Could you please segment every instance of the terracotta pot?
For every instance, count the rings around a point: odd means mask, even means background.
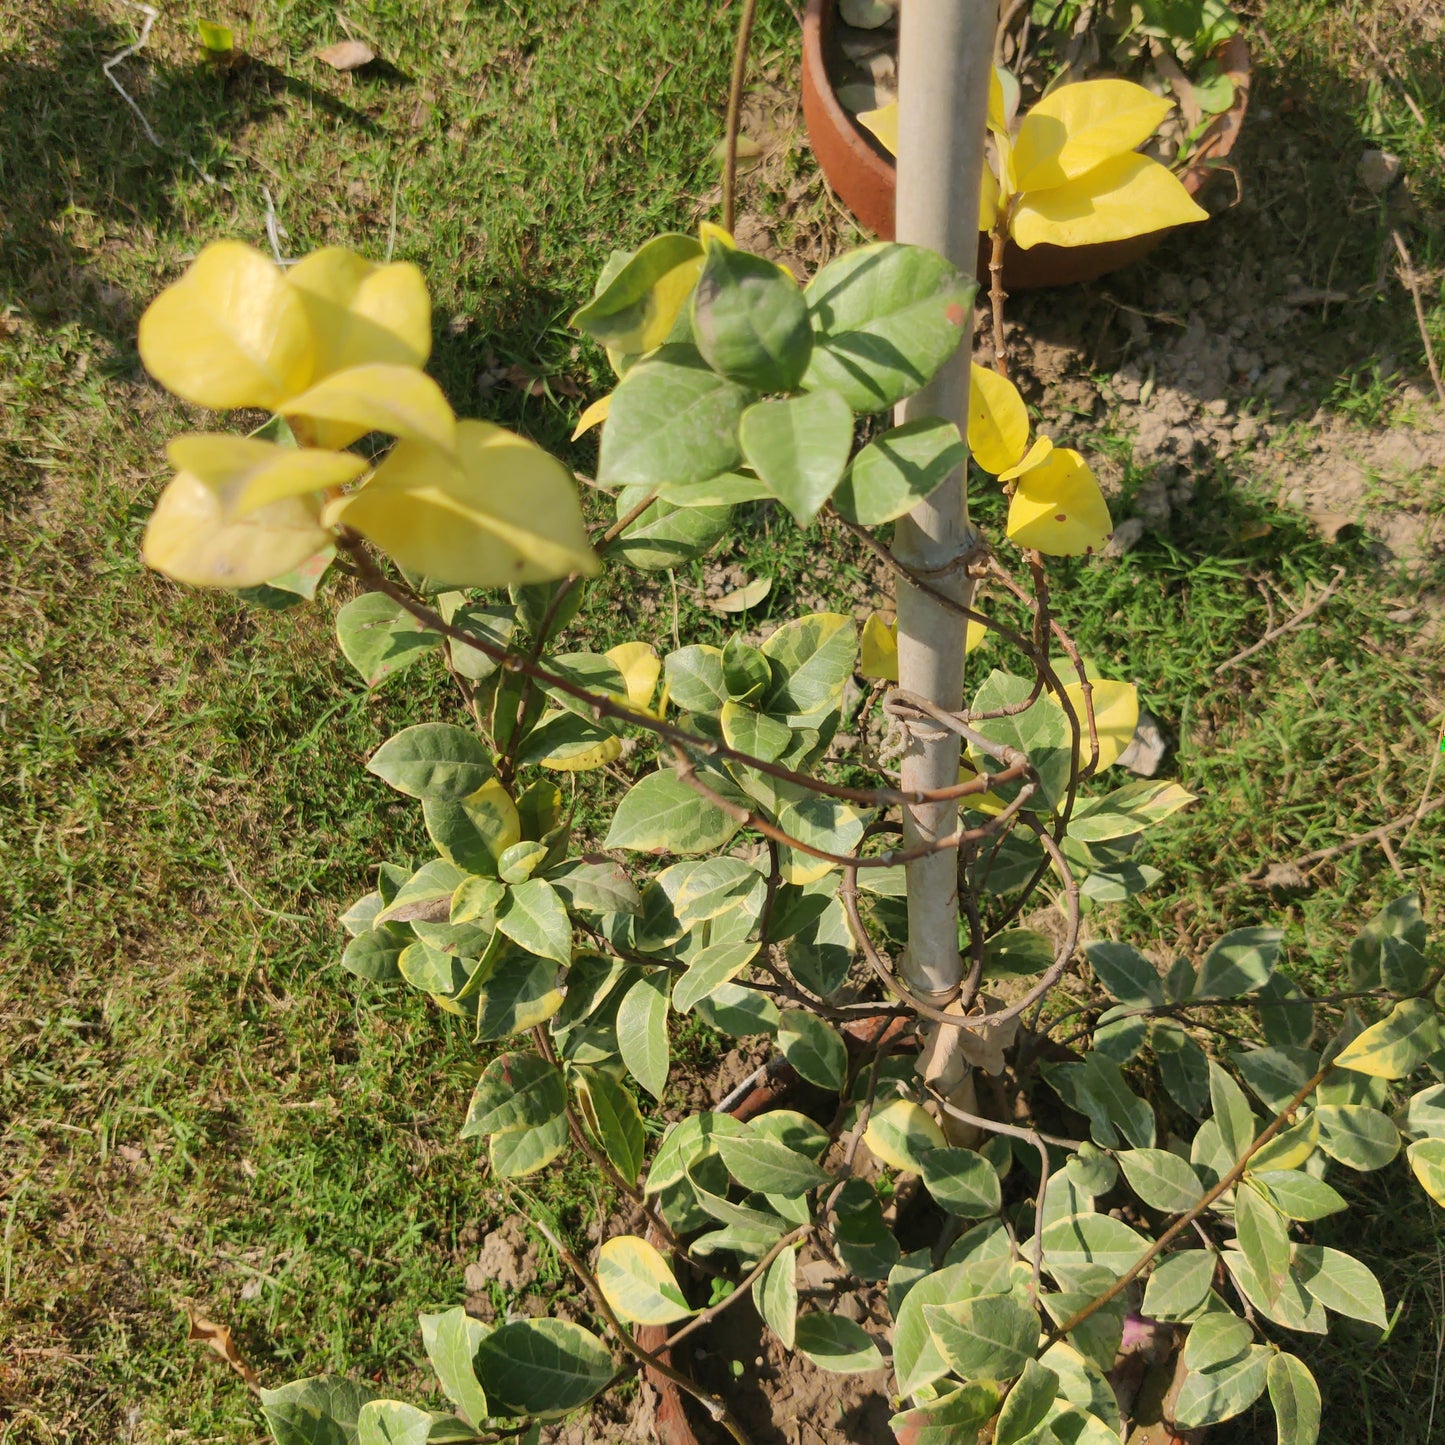
[[[830,185],[864,228],[886,240],[893,240],[896,173],[893,157],[838,102],[827,74],[824,46],[836,15],[837,0],[808,0],[803,27],[802,84],[804,117],[813,151]],[[1156,247],[1167,232],[1157,232],[1127,240],[1070,248],[1042,244],[1023,251],[1010,242],[1005,255],[1004,285],[1010,291],[1091,280],[1138,260]],[[1213,171],[1209,163],[1227,157],[1236,142],[1247,108],[1251,70],[1248,46],[1238,33],[1219,50],[1216,58],[1235,85],[1235,100],[1230,110],[1217,117],[1197,147],[1190,165],[1179,176],[1191,195],[1197,195]],[[988,251],[986,239],[981,239],[976,275],[987,277]]]

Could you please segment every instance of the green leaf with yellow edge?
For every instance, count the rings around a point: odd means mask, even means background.
[[[926,1187],[936,1203],[948,1213],[970,1219],[984,1218],[998,1213],[1001,1207],[1001,1188],[998,1174],[990,1162],[980,1153],[966,1148],[936,1147],[922,1152],[920,1170]]]
[[[882,242],[861,247],[827,264],[805,289],[814,335],[814,348],[803,382],[804,388],[836,390],[855,412],[880,412],[928,382],[963,340],[976,285],[940,255],[920,247]]]
[[[578,1065],[574,1079],[580,1110],[588,1128],[619,1174],[629,1185],[634,1184],[640,1172],[645,1151],[645,1132],[642,1118],[634,1097],[623,1085],[601,1070]]]
[[[664,970],[658,969],[645,974],[629,988],[618,1009],[616,1028],[619,1052],[630,1073],[654,1098],[661,1099],[669,1072],[670,1050],[667,1026],[668,1000],[668,977]]]
[[[1374,1274],[1359,1260],[1340,1250],[1316,1245],[1297,1245],[1294,1250],[1295,1271],[1305,1290],[1327,1309],[1382,1329],[1386,1327],[1388,1316],[1383,1292]]]
[[[695,343],[707,363],[723,377],[760,392],[788,392],[795,389],[807,365],[813,342],[807,307],[800,288],[790,274],[773,262],[723,245],[710,246],[692,298],[692,330]]]
[[[138,331],[138,347],[145,367],[166,389],[188,401],[218,410],[251,407],[272,411],[287,398],[301,392],[312,378],[316,358],[315,341],[302,300],[274,262],[256,249],[236,240],[209,243],[178,281],[163,291],[142,314]]]
[[[972,1441],[998,1410],[1001,1391],[992,1381],[972,1381],[920,1402],[891,1417],[889,1424],[897,1439],[912,1445],[956,1445],[963,1441]]]
[[[400,565],[456,586],[491,587],[545,581],[576,572],[591,576],[599,565],[588,543],[573,480],[565,468],[535,444],[490,423],[465,421],[458,424],[455,456],[414,441],[400,441],[362,489],[329,505],[327,522],[352,527],[391,555]]]
[[[544,1023],[561,1007],[562,995],[557,986],[557,967],[555,963],[518,950],[507,949],[497,958],[479,993],[475,1041],[480,1042],[505,1038]]]
[[[1410,1144],[1406,1151],[1406,1157],[1417,1180],[1429,1196],[1438,1204],[1445,1208],[1445,1138],[1429,1137]]]
[[[495,775],[487,750],[472,730],[445,723],[422,723],[404,729],[383,743],[368,762],[366,768],[402,794],[421,799],[433,797],[443,801],[455,801],[474,793]]]
[[[1413,1072],[1440,1045],[1440,1032],[1436,1011],[1431,1003],[1423,999],[1411,998],[1398,1003],[1386,1018],[1364,1030],[1335,1057],[1334,1063],[1338,1067],[1385,1079],[1400,1079]]]
[[[765,701],[764,711],[784,717],[790,727],[817,726],[817,715],[839,706],[847,679],[851,674],[857,648],[857,633],[851,617],[833,613],[810,613],[783,624],[764,641],[760,649],[773,666],[774,683]]]
[[[1118,788],[1108,794],[1081,802],[1070,819],[1070,837],[1086,843],[1124,837],[1143,831],[1196,801],[1196,797],[1174,782],[1141,779]],[[1101,769],[1103,765],[1103,741],[1101,737]],[[1137,689],[1134,693],[1137,725]]]
[[[854,458],[834,496],[834,504],[843,517],[863,525],[879,525],[901,517],[926,498],[966,461],[968,453],[956,425],[936,418],[919,418],[878,435]]]
[[[936,1120],[919,1104],[911,1100],[898,1098],[887,1101],[873,1111],[864,1134],[864,1142],[875,1157],[890,1167],[903,1171],[923,1174],[926,1157],[931,1151],[946,1148],[946,1137]]]
[[[798,1317],[795,1329],[795,1346],[816,1366],[832,1373],[866,1372],[883,1368],[884,1363],[882,1355],[872,1337],[860,1325],[841,1315],[814,1312]]]
[[[342,247],[326,247],[305,257],[285,271],[286,285],[299,296],[310,323],[314,344],[315,367],[312,382],[343,369],[374,363],[421,368],[429,356],[432,342],[431,307],[424,276],[413,262],[374,263]]]
[[[512,1130],[493,1135],[489,1141],[489,1156],[493,1175],[502,1179],[526,1177],[539,1171],[563,1153],[569,1143],[570,1133],[565,1113],[537,1127]]]
[[[1016,189],[1024,193],[1052,188],[1080,178],[1104,161],[1124,156],[1148,139],[1173,107],[1171,102],[1132,82],[1116,79],[1099,79],[1060,85],[1041,98],[1027,113],[1019,127],[1013,150]]]
[[[1249,1167],[1250,1173],[1300,1169],[1314,1153],[1320,1142],[1320,1123],[1316,1113],[1311,1113],[1293,1125],[1277,1134],[1251,1156]]]
[[[202,433],[177,436],[167,444],[167,456],[178,471],[197,477],[215,494],[227,522],[241,519],[268,505],[290,498],[304,497],[353,482],[366,468],[365,460],[352,454],[316,448],[303,448],[224,433]]]
[[[841,1036],[831,1026],[808,1011],[792,1009],[781,1011],[777,1038],[780,1052],[801,1077],[819,1087],[840,1092],[847,1080],[847,1052]]]
[[[1077,450],[1056,447],[1042,462],[1019,475],[1008,513],[1007,535],[1018,547],[1035,549],[1049,556],[1081,556],[1101,552],[1113,530],[1108,508],[1091,470]]]
[[[413,366],[375,362],[332,373],[302,393],[279,404],[278,411],[292,420],[309,422],[318,445],[343,448],[374,430],[450,452],[456,444],[457,419],[437,383]]]
[[[559,1415],[586,1403],[609,1383],[613,1373],[613,1357],[596,1336],[577,1324],[545,1318],[512,1321],[494,1330],[482,1341],[476,1356],[477,1376],[497,1414],[545,1417]]]
[[[687,1318],[693,1313],[665,1260],[650,1244],[635,1235],[613,1236],[605,1241],[598,1252],[596,1270],[598,1284],[614,1311],[624,1320],[643,1325],[663,1325]]]
[[[462,1138],[483,1137],[516,1129],[540,1127],[563,1113],[566,1105],[566,1086],[558,1068],[534,1053],[518,1052],[500,1055],[486,1066],[475,1088],[461,1133]]]
[[[1070,247],[1120,240],[1206,219],[1209,214],[1194,202],[1181,182],[1163,165],[1149,157],[1132,153],[1107,160],[1075,179],[1049,189],[1028,192],[1019,198],[1010,228],[1010,237],[1024,250],[1041,243]]]
[[[509,888],[507,897],[497,916],[497,928],[527,951],[565,966],[570,963],[572,935],[571,924],[564,905],[556,890],[545,879],[531,878]]]
[[[673,1007],[680,1014],[688,1013],[697,1001],[709,995],[736,976],[756,955],[760,945],[755,942],[722,942],[703,949],[692,958],[687,971],[676,982],[673,992]]]
[[[996,476],[1020,463],[1027,451],[1030,428],[1026,407],[1017,389],[1012,382],[992,369],[987,369],[971,362],[968,425],[968,447],[974,459],[983,470]]]
[[[1004,1381],[1017,1377],[1037,1352],[1041,1325],[1036,1311],[1010,1293],[980,1295],[951,1304],[927,1306],[923,1313],[937,1347],[951,1370],[964,1377]]]
[[[569,323],[609,349],[629,356],[650,352],[666,341],[703,268],[703,246],[692,236],[668,232],[647,242],[612,275],[589,303],[574,314]]]
[[[723,705],[720,720],[724,739],[729,746],[752,757],[771,762],[781,757],[792,744],[794,735],[792,730],[780,721],[730,700]]]
[[[499,779],[494,778],[462,799],[423,799],[423,814],[428,834],[444,858],[465,871],[486,876],[495,876],[497,861],[505,850],[520,840],[520,822],[515,805]]]
[[[1321,1416],[1321,1397],[1317,1383],[1306,1365],[1294,1355],[1282,1352],[1274,1355],[1268,1363],[1266,1377],[1269,1396],[1275,1413],[1278,1445],[1317,1445]]]
[[[785,1348],[792,1350],[795,1346],[798,1300],[796,1279],[797,1267],[797,1251],[791,1247],[782,1251],[754,1283],[752,1289],[754,1302],[760,1315]]]
[[[745,459],[774,495],[787,507],[800,527],[808,525],[838,486],[848,462],[853,436],[853,412],[838,392],[822,389],[796,396],[758,402],[742,413],[738,435]]]

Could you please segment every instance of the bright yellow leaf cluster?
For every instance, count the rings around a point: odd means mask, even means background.
[[[1070,247],[1117,241],[1208,218],[1177,177],[1163,165],[1135,149],[1152,135],[1172,105],[1133,82],[1115,79],[1088,80],[1059,86],[1041,98],[1011,132],[998,71],[994,71],[987,122],[994,151],[982,176],[979,229],[991,232],[1002,219],[1005,234],[1024,250],[1041,243]],[[892,154],[898,151],[897,103],[857,117]]]
[[[612,699],[647,717],[663,718],[667,706],[667,689],[664,684],[661,696],[654,700],[662,670],[662,663],[652,645],[639,641],[630,641],[611,647],[603,655],[615,664],[624,681],[626,695],[614,695]],[[600,769],[617,760],[624,750],[621,737],[610,735],[598,741],[569,745],[539,760],[542,766],[559,771],[579,772]],[[539,720],[538,729],[563,716],[562,710],[546,711]]]
[[[458,421],[440,388],[422,371],[431,347],[431,306],[422,273],[408,262],[376,265],[340,247],[321,249],[286,270],[243,242],[223,241],[207,246],[179,281],[160,294],[140,319],[139,350],[149,372],[176,396],[211,409],[257,408],[283,417],[297,446],[217,432],[178,437],[167,450],[177,472],[152,514],[142,549],[147,564],[188,585],[243,588],[283,575],[331,544],[338,526],[360,533],[405,566],[441,583],[482,587],[534,582],[596,569],[571,478],[563,466],[527,440],[484,422]],[[344,449],[372,431],[397,437],[399,445],[370,475],[367,460]]]
[[[860,638],[860,673],[864,678],[897,682],[899,678],[899,666],[896,618],[890,621],[880,612],[874,611],[865,621]],[[981,622],[969,621],[966,630],[965,653],[971,653],[986,640],[988,628]]]
[[[971,369],[968,434],[969,448],[979,467],[1014,485],[1007,522],[1007,535],[1016,545],[1054,556],[1088,555],[1103,548],[1113,528],[1108,509],[1091,469],[1076,450],[1055,447],[1051,440],[1040,435],[1030,446],[1028,415],[1022,398],[1011,382],[997,373],[973,363]]]

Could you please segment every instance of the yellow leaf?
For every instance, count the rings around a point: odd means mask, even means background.
[[[1038,436],[1019,461],[999,473],[998,478],[999,482],[1007,482],[1043,464],[1055,449],[1052,440],[1045,436]]]
[[[860,638],[860,672],[863,677],[898,682],[898,655],[896,635],[896,621],[890,623],[876,610],[865,621]]]
[[[609,649],[603,654],[615,663],[625,680],[628,704],[639,711],[648,711],[662,670],[661,662],[652,646],[640,641],[624,642]]]
[[[449,451],[455,447],[457,421],[440,387],[423,372],[411,366],[371,362],[334,373],[278,408],[287,418],[303,418],[311,423],[315,441],[321,446],[342,447],[375,430]]]
[[[138,342],[141,359],[152,376],[174,394],[194,403],[216,409],[254,407],[271,410],[306,386],[314,371],[313,337],[304,307],[278,267],[258,250],[237,241],[221,241],[206,246],[179,281],[162,292],[140,317]]]
[[[625,1320],[644,1325],[665,1325],[688,1317],[692,1313],[668,1265],[656,1249],[638,1236],[622,1235],[605,1240],[598,1253],[596,1267],[598,1285],[613,1310]]]
[[[1054,449],[1042,464],[1020,475],[1009,512],[1006,535],[1017,545],[1054,556],[1083,556],[1103,548],[1111,532],[1111,522],[1106,504],[1094,476],[1080,454],[1072,449]]]
[[[613,277],[600,295],[576,312],[571,322],[607,348],[609,357],[630,358],[651,351],[665,342],[694,288],[703,266],[705,253],[697,239],[668,232],[647,242]]]
[[[920,1172],[922,1157],[933,1149],[945,1147],[947,1141],[937,1121],[918,1104],[910,1100],[895,1098],[874,1111],[864,1134],[864,1141],[875,1157],[892,1168],[907,1172]]]
[[[484,838],[487,850],[494,860],[499,859],[506,850],[521,840],[520,818],[513,799],[499,778],[493,778],[462,800],[462,804],[478,834]]]
[[[990,71],[987,117],[987,124],[990,129],[1003,134],[1007,134],[1008,124],[1002,78],[999,67],[995,66]]]
[[[708,221],[701,221],[698,228],[698,239],[705,249],[714,244],[729,250],[737,250],[735,239],[724,227]]]
[[[589,430],[605,421],[609,413],[612,394],[608,393],[591,404],[583,412],[570,439],[576,441]]]
[[[580,746],[574,743],[559,750],[539,760],[541,766],[557,771],[582,772],[599,769],[621,757],[622,741],[617,737],[608,737],[593,744]],[[563,715],[560,710],[547,710],[539,720],[539,726]]]
[[[877,109],[858,113],[856,118],[879,142],[890,154],[896,157],[898,149],[898,123],[899,107],[896,101]]]
[[[981,175],[979,219],[979,229],[983,232],[991,232],[997,220],[1000,202],[1000,187],[999,182],[986,161],[982,168]]]
[[[203,433],[178,436],[167,445],[167,455],[177,471],[195,476],[214,494],[223,520],[228,523],[280,500],[322,492],[352,482],[367,469],[365,460],[352,454],[316,449],[287,447],[225,433]],[[273,576],[287,569],[279,567],[266,575]]]
[[[1024,250],[1040,243],[1074,246],[1119,240],[1205,219],[1208,214],[1192,200],[1184,186],[1166,167],[1148,157],[1131,153],[1107,161],[1064,185],[1023,195],[1014,213],[1010,234]]]
[[[980,794],[968,794],[958,800],[963,808],[990,816],[996,816],[1004,811],[1008,806],[1007,801],[991,791]],[[967,782],[979,775],[979,769],[968,756],[960,758],[960,763],[957,781],[961,783]]]
[[[146,564],[176,581],[198,587],[241,588],[258,585],[301,564],[327,544],[331,535],[318,523],[319,499],[312,497],[288,497],[261,507],[241,519],[226,521],[218,494],[190,472],[181,472],[168,484],[151,516],[143,540],[142,555]]]
[[[779,874],[782,881],[791,886],[804,887],[820,879],[838,865],[818,859],[783,845],[779,850]]]
[[[1128,154],[1151,135],[1173,106],[1132,81],[1101,79],[1063,85],[1041,98],[1023,119],[1013,148],[1017,189],[1026,195],[1073,181],[1105,161]]]
[[[286,272],[286,281],[304,304],[315,338],[316,380],[346,368],[375,363],[421,368],[431,351],[431,306],[423,274],[413,263],[401,262],[377,265],[341,247],[327,247],[308,256]]]
[[[1095,727],[1099,751],[1096,772],[1113,765],[1132,740],[1138,723],[1138,693],[1133,683],[1090,678]],[[1063,687],[1078,721],[1080,733],[1080,767],[1088,765],[1090,750],[1088,727],[1082,683],[1070,683]],[[1060,706],[1057,695],[1050,690],[1046,695],[1055,706]]]
[[[974,459],[984,471],[997,475],[1012,467],[1024,457],[1028,445],[1029,421],[1025,405],[1015,386],[997,372],[972,362],[970,373],[968,444]]]
[[[1301,1168],[1316,1151],[1320,1130],[1318,1117],[1311,1113],[1292,1126],[1282,1131],[1254,1153],[1247,1168],[1250,1173],[1262,1170],[1285,1170]]]
[[[493,424],[469,420],[458,423],[456,453],[447,454],[418,442],[400,441],[364,487],[329,506],[326,521],[350,526],[389,553],[399,563],[436,581],[461,586],[492,587],[550,580],[575,572],[594,574],[599,566],[587,540],[572,478],[564,467],[539,447]]]

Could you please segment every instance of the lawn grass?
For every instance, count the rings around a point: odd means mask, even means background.
[[[414,1314],[459,1300],[467,1244],[499,1209],[457,1129],[479,1058],[459,1025],[399,990],[377,996],[339,969],[337,912],[366,888],[370,866],[427,852],[417,812],[360,769],[390,731],[454,708],[445,680],[424,665],[368,693],[337,655],[329,625],[336,599],[278,615],[176,588],[139,567],[138,536],[164,470],[164,440],[195,421],[142,378],[131,343],[138,310],[205,240],[224,233],[264,244],[267,190],[288,253],[331,242],[421,263],[437,301],[434,370],[456,406],[562,447],[578,406],[607,386],[606,363],[564,326],[610,249],[691,221],[711,188],[735,7],[704,0],[369,1],[338,8],[322,2],[168,7],[146,53],[117,70],[167,145],[153,149],[99,69],[139,22],[121,3],[0,3],[0,553],[8,559],[0,600],[0,1441],[254,1441],[257,1417],[240,1379],[185,1339],[185,1306],[227,1325],[265,1383],[342,1368],[415,1396],[424,1386]],[[1441,814],[1395,841],[1400,880],[1377,848],[1345,851],[1298,892],[1272,895],[1244,881],[1256,867],[1334,844],[1413,807],[1430,779],[1442,722],[1441,643],[1390,617],[1444,577],[1400,578],[1355,541],[1328,547],[1222,467],[1190,533],[1148,542],[1120,562],[1059,569],[1059,608],[1089,654],[1132,676],[1179,739],[1172,767],[1201,801],[1153,847],[1168,884],[1105,922],[1151,949],[1195,951],[1230,925],[1284,922],[1291,969],[1311,986],[1337,981],[1342,943],[1373,906],[1414,886],[1432,908],[1442,889]],[[1344,1329],[1305,1350],[1328,1395],[1326,1441],[1426,1441],[1444,1318],[1438,1215],[1396,1175],[1371,1177],[1338,1240],[1366,1255],[1401,1309],[1384,1344]],[[1375,38],[1393,63],[1375,84],[1348,37],[1379,8],[1278,1],[1264,14],[1263,93],[1294,87],[1316,106],[1306,130],[1391,145],[1421,179],[1420,205],[1439,205],[1445,170],[1401,95],[1445,125],[1439,73],[1387,25]],[[709,562],[778,579],[750,626],[824,603],[853,606],[874,575],[845,538],[821,526],[804,536],[757,509]],[[619,574],[596,586],[577,627],[584,639],[719,640],[729,627],[699,601],[710,572],[700,563],[645,593]],[[1346,566],[1338,600],[1239,670],[1214,670],[1266,628],[1261,582],[1300,600]],[[198,17],[230,19],[250,60],[226,71],[207,66],[192,38]],[[327,71],[310,52],[350,34],[370,41],[388,66],[352,76]],[[788,73],[797,48],[789,7],[765,0],[757,51]],[[582,1222],[607,1206],[569,1172],[541,1183],[550,1204]],[[1388,421],[1396,383],[1376,397],[1359,369],[1340,371],[1338,397]],[[1421,267],[1443,261],[1428,229],[1412,235]],[[506,378],[514,364],[546,382],[538,395]],[[1413,315],[1396,307],[1388,329],[1409,345]],[[1234,1438],[1267,1438],[1257,1419]],[[1283,147],[1271,173],[1289,185]]]

